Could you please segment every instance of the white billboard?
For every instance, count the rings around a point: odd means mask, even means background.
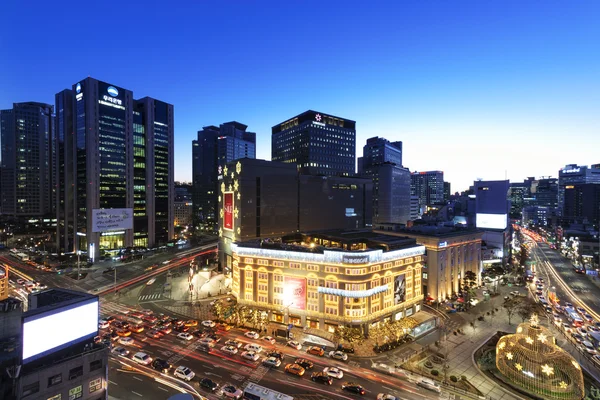
[[[23,325],[23,362],[26,363],[83,340],[96,336],[98,331],[99,309],[98,299],[93,299],[92,302],[79,303],[67,308],[55,310],[25,318]]]
[[[119,209],[92,209],[92,232],[103,232],[115,230],[133,229],[133,208],[121,208]]]
[[[507,214],[490,214],[476,213],[476,227],[486,229],[498,229],[502,230],[506,229],[507,225]]]

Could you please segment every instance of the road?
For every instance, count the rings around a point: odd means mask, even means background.
[[[327,399],[353,399],[363,397],[341,390],[341,384],[350,381],[362,384],[366,391],[365,398],[374,398],[381,392],[390,393],[410,400],[435,399],[441,396],[415,385],[415,383],[378,373],[362,366],[350,356],[349,361],[345,362],[308,354],[305,349],[297,350],[287,346],[281,338],[274,346],[260,339],[254,340],[245,337],[242,329],[233,329],[228,332],[221,331],[217,332],[222,338],[219,344],[208,353],[197,350],[197,345],[200,339],[195,338],[190,341],[183,341],[177,338],[175,332],[158,339],[147,338],[144,332],[130,335],[135,339],[134,346],[129,346],[130,355],[138,351],[143,351],[152,357],[165,359],[175,368],[183,364],[191,369],[197,374],[190,384],[200,394],[210,399],[219,399],[219,396],[200,388],[199,381],[204,377],[212,379],[220,385],[231,384],[239,388],[243,387],[250,381],[290,395],[300,397],[320,395]],[[254,362],[243,359],[239,354],[233,356],[223,353],[220,349],[228,339],[235,339],[245,344],[258,342],[264,349],[259,360]],[[344,370],[344,379],[336,380],[331,387],[310,381],[310,373],[323,370],[326,366],[334,366]],[[284,366],[301,357],[311,361],[315,364],[302,378],[284,372]],[[270,349],[282,351],[285,355],[283,364],[278,368],[271,369],[261,366],[261,360]],[[103,315],[112,315],[119,318],[128,308],[121,304],[104,301],[101,306]],[[117,371],[108,376],[115,386],[127,386],[132,372]],[[141,374],[161,377],[161,374],[149,368],[135,365],[121,358],[119,360],[127,363]],[[147,304],[148,308],[153,309],[152,304]],[[172,371],[167,375],[172,377]]]

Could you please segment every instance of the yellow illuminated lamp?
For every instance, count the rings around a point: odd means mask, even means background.
[[[528,337],[527,336],[526,341],[528,344],[533,344],[534,340],[530,337]]]
[[[237,194],[237,199],[240,200],[241,200],[241,194],[239,191]]]
[[[520,327],[517,328],[517,333],[521,333],[522,332],[522,328]]]
[[[576,362],[578,361],[572,360],[572,363],[575,368],[579,370],[580,370],[580,365]]]
[[[232,180],[233,178],[234,180],[235,175],[236,174],[232,171],[230,176]]]
[[[235,181],[234,179],[234,184],[233,186],[235,191],[237,191],[239,187],[239,184],[237,178]]]
[[[546,343],[547,339],[547,336],[545,334],[541,333],[537,336],[537,338],[538,340],[543,343]]]
[[[513,358],[513,354],[509,352],[509,353],[506,354],[506,358],[510,360],[514,359]]]
[[[225,192],[226,186],[225,188],[225,183],[222,183],[221,186],[221,192]]]
[[[238,161],[236,165],[236,171],[238,175],[241,174],[242,167],[241,162]]]
[[[220,217],[223,218],[224,214],[224,210],[222,209],[220,209]]]
[[[234,214],[235,218],[238,218],[239,211],[236,207],[234,210]]]
[[[239,226],[237,228],[237,234],[240,235],[241,234],[241,230]]]
[[[218,197],[218,201],[221,202],[221,199],[222,201],[220,194]]]
[[[227,191],[232,192],[233,191],[232,186],[230,183],[228,188],[229,190]]]
[[[222,237],[223,233],[223,232],[222,228],[219,228],[219,237]]]

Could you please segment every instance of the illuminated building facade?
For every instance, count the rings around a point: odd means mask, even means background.
[[[355,160],[356,122],[351,120],[333,116],[311,110],[309,110],[286,121],[272,127],[272,160],[288,163],[292,163],[296,165],[300,173],[308,175],[337,176],[350,176],[355,174]]]
[[[1,174],[1,186],[0,197],[2,214],[27,220],[51,215],[54,208],[53,198],[54,178],[52,168],[54,156],[53,138],[54,124],[53,106],[46,104],[34,102],[14,103],[12,109],[0,110]]]
[[[422,211],[424,213],[429,205],[438,205],[444,203],[444,182],[443,171],[427,171],[425,172],[415,172],[411,173],[411,195],[419,197],[419,204]]]
[[[581,166],[576,164],[569,164],[558,171],[558,206],[559,212],[562,216],[564,210],[565,192],[566,187],[578,184],[595,183],[600,183],[600,164],[594,164],[589,167],[585,165]]]
[[[391,318],[396,320],[419,312],[423,298],[421,278],[425,252],[424,246],[417,245],[414,239],[365,231],[330,231],[308,234],[297,234],[274,239],[263,239],[232,244],[233,256],[232,291],[239,303],[268,312],[271,321],[332,331],[339,325],[361,327],[366,334],[370,325]]]
[[[376,225],[376,232],[396,236],[414,238],[418,244],[425,246],[427,253],[427,262],[424,269],[423,282],[423,292],[429,300],[442,301],[447,299],[459,291],[459,286],[467,271],[471,271],[477,274],[480,281],[482,264],[481,251],[483,232],[477,230],[448,227],[428,226],[415,226],[411,228],[398,228],[392,225]]]
[[[0,266],[0,301],[6,300],[8,298],[9,292],[9,287],[8,266]]]
[[[219,253],[220,263],[225,272],[230,272],[232,265],[232,253],[231,244],[257,238],[273,237],[295,233],[329,229],[362,229],[371,225],[372,205],[372,184],[370,179],[344,177],[303,175],[298,173],[295,164],[252,159],[241,159],[224,167],[219,178]]]
[[[172,105],[147,97],[135,101],[131,91],[91,78],[87,78],[56,95],[57,147],[56,168],[58,174],[57,196],[58,246],[66,252],[79,249],[87,252],[91,259],[98,257],[101,250],[115,249],[133,246],[151,247],[160,244],[166,244],[173,236],[173,211],[174,110]],[[107,232],[92,232],[92,211],[96,209],[122,209],[133,209],[133,229],[119,229]]]

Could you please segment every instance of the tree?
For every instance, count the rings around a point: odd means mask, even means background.
[[[466,271],[464,275],[464,280],[468,288],[472,288],[476,284],[477,280],[477,275],[475,272],[471,271]]]
[[[517,314],[521,317],[522,321],[523,322],[531,316],[535,311],[536,305],[529,299],[522,299],[521,302],[520,306],[517,311]]]
[[[520,297],[515,297],[511,298],[508,298],[504,300],[503,307],[505,310],[507,314],[509,325],[511,324],[511,318],[521,307],[522,302]]]
[[[376,342],[376,346],[379,346],[380,339],[381,341],[385,335],[384,334],[384,328],[381,322],[378,325],[374,326],[369,329],[369,336],[373,338]]]
[[[211,305],[210,311],[214,318],[215,319],[219,320],[223,320],[226,313],[226,310],[221,301],[215,301],[212,306]]]
[[[354,327],[339,326],[334,330],[333,337],[338,345],[342,340],[347,342],[350,344],[356,343],[361,344],[365,339],[362,329]]]

